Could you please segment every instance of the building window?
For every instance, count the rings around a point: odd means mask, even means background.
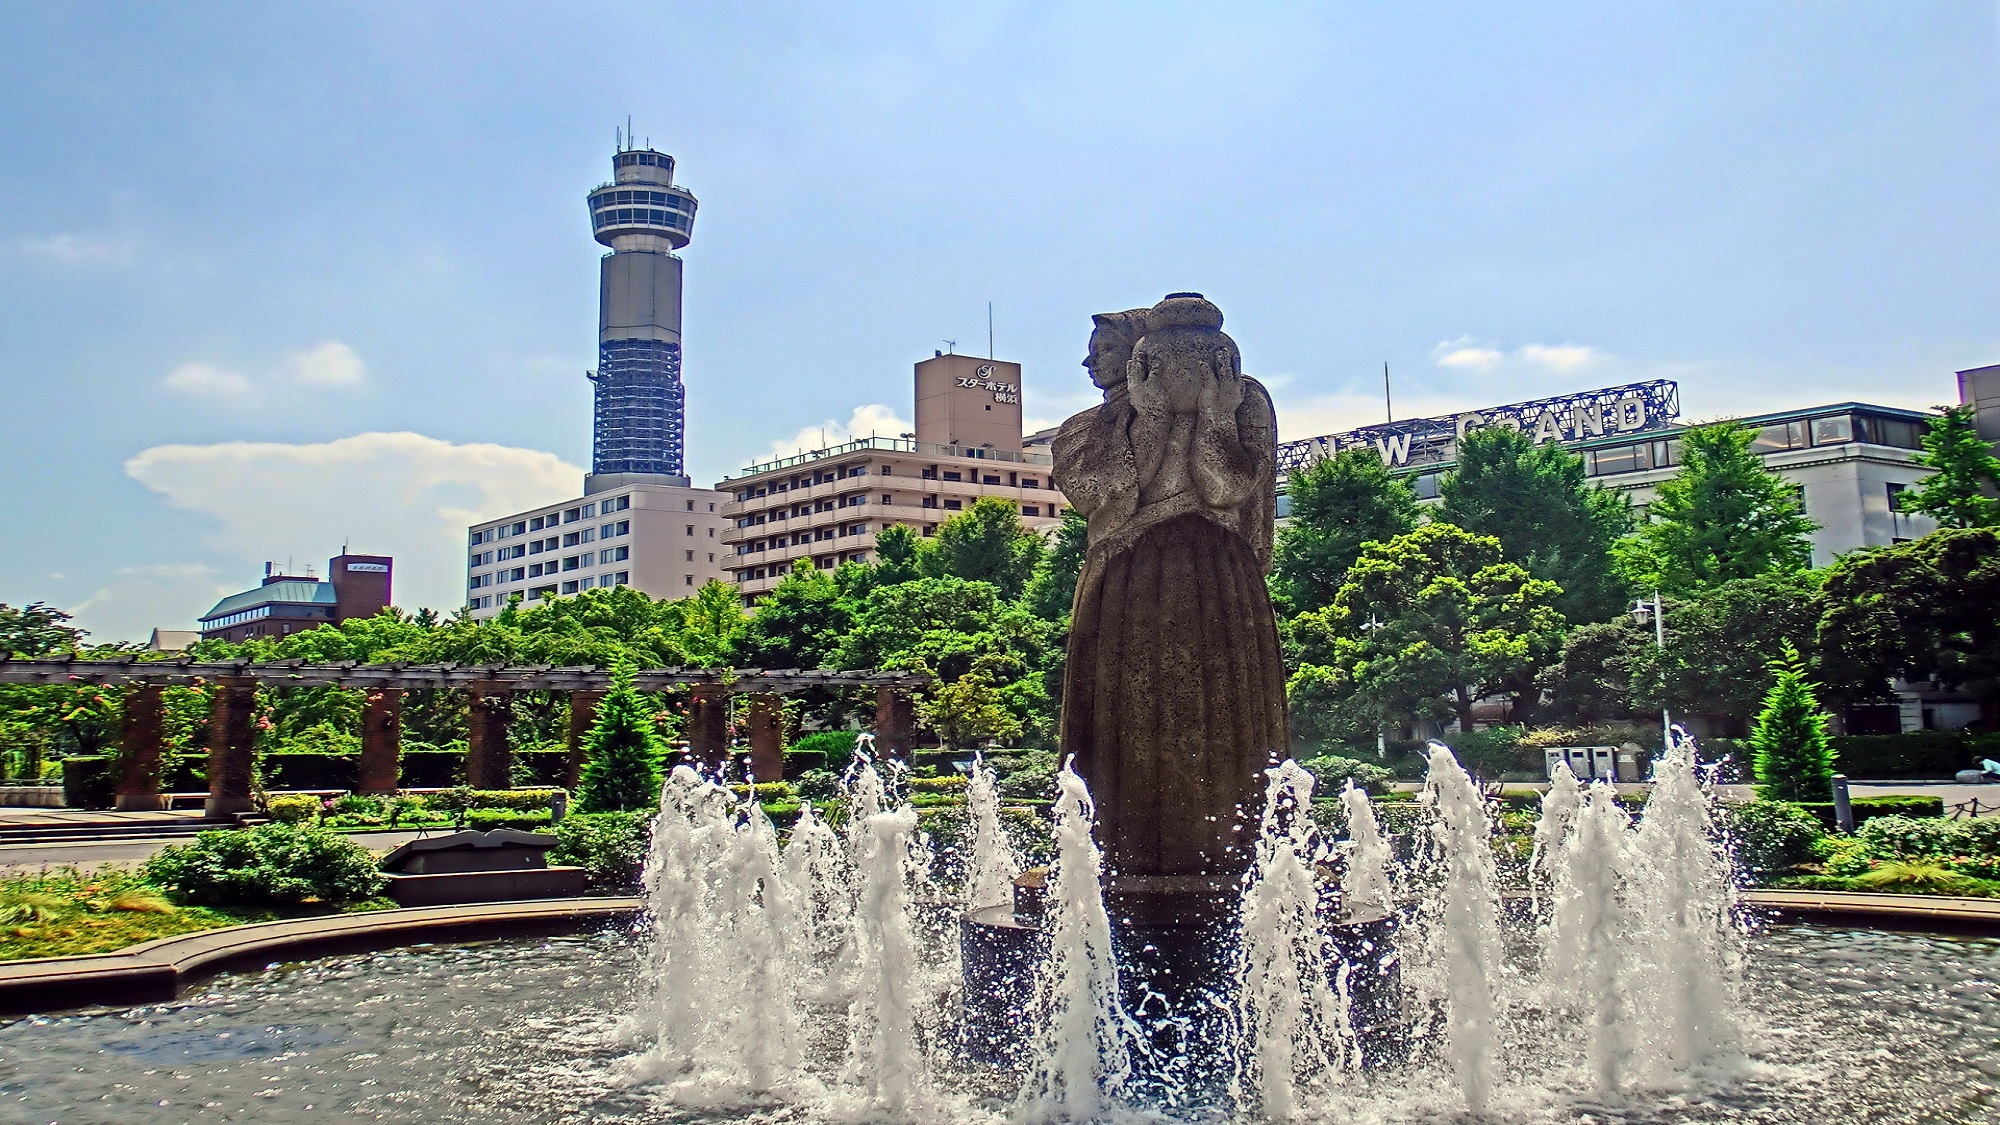
[[[715,535],[715,530],[712,526],[708,530],[708,537],[713,538]]]
[[[600,564],[626,560],[630,557],[630,548],[625,546],[620,546],[615,548],[605,549],[599,553],[599,560]]]
[[[1002,483],[1001,478],[996,475],[987,475],[982,478],[982,483],[990,485],[998,485]]]
[[[561,583],[561,593],[566,594],[573,594],[578,592],[579,583],[575,580],[570,580]]]
[[[934,496],[924,496],[921,501],[921,507],[934,509],[938,507],[938,498]]]
[[[933,466],[924,469],[921,475],[923,479],[929,479],[933,480],[938,479],[938,472],[937,468]]]
[[[707,561],[712,564],[715,562],[715,556],[713,552],[708,553],[708,557]]]
[[[614,524],[603,525],[599,530],[599,540],[605,539],[628,534],[630,526],[629,520],[621,520]]]
[[[962,510],[962,501],[954,499],[948,499],[943,502],[944,509],[949,510]]]
[[[684,575],[684,584],[690,587],[694,585],[692,575]]]
[[[1029,489],[1037,489],[1040,487],[1039,480],[1035,478],[1022,478],[1020,482],[1021,487]]]
[[[586,519],[594,518],[596,514],[596,503],[592,503],[584,504],[581,509],[581,518]]]
[[[1834,415],[1815,418],[1811,420],[1813,445],[1829,445],[1849,442],[1853,440],[1852,419],[1850,415]]]
[[[963,477],[961,473],[957,471],[945,471],[942,478],[947,481],[962,481]]]
[[[1886,488],[1888,507],[1891,512],[1904,512],[1903,496],[1908,486],[1900,483],[1887,483]]]
[[[614,584],[622,586],[629,583],[629,572],[618,572],[614,577]]]
[[[1029,505],[1022,509],[1024,515],[1029,516],[1040,516],[1040,510],[1039,506]]]
[[[694,525],[686,525],[686,537],[693,537],[694,533]]]
[[[589,590],[593,588],[596,581],[594,577],[586,576],[580,580],[579,585],[581,590]]]
[[[631,499],[628,495],[609,499],[600,502],[600,514],[607,514],[631,508]]]

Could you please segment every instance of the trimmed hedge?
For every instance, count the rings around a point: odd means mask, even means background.
[[[114,775],[115,759],[109,756],[81,755],[61,759],[64,804],[71,808],[88,809],[110,809],[115,803],[116,779]]]
[[[311,753],[288,753],[275,752],[264,755],[261,772],[265,790],[296,790],[300,789],[352,791],[357,788],[359,779],[358,756]]]
[[[1831,738],[1836,753],[1835,770],[1853,779],[1878,780],[1949,780],[1960,770],[1976,768],[1981,758],[2000,758],[2000,733],[1925,730],[1888,735],[1844,735]],[[1703,741],[1704,749],[1713,755],[1728,751],[1738,763],[1747,766],[1751,756],[1747,741],[1717,738]]]
[[[1914,818],[1930,818],[1943,816],[1944,803],[1941,797],[1918,795],[1890,795],[1890,796],[1850,798],[1856,827],[1876,817],[1899,816]],[[1829,831],[1837,826],[1833,801],[1820,802],[1797,802],[1798,807],[1814,815]]]
[[[261,768],[264,788],[273,790],[302,789],[355,790],[359,783],[359,755],[278,752],[264,754]],[[452,750],[406,750],[401,756],[400,788],[446,788],[466,783],[466,754]],[[551,750],[516,750],[514,756],[516,777],[524,785],[548,788],[562,788],[567,774],[567,752],[559,748]],[[189,776],[184,782],[179,769],[167,787],[170,791],[199,790],[207,786],[199,777]],[[187,770],[192,757],[183,759],[181,770]]]

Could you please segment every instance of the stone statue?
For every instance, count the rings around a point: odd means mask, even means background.
[[[1271,562],[1275,492],[1275,416],[1266,389],[1241,373],[1240,351],[1221,329],[1221,310],[1197,294],[1180,293],[1149,309],[1097,315],[1085,364],[1106,401],[1065,421],[1053,444],[1055,482],[1088,523],[1088,549],[1073,605],[1059,737],[1094,794],[1114,913],[1144,926],[1204,922],[1232,893],[1247,858],[1269,759],[1288,753],[1284,675],[1265,577]]]

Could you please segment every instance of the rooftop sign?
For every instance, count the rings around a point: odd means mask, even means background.
[[[1457,440],[1472,430],[1505,425],[1530,435],[1535,442],[1569,442],[1661,430],[1674,425],[1679,413],[1677,384],[1668,380],[1655,380],[1445,416],[1404,420],[1331,435],[1281,443],[1278,447],[1278,468],[1282,473],[1297,470],[1346,448],[1366,445],[1377,449],[1390,467],[1414,466],[1454,460]]]

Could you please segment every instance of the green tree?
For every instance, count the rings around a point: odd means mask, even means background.
[[[799,559],[788,574],[761,600],[734,645],[734,662],[741,667],[769,669],[822,668],[854,621],[854,604],[850,602],[833,572],[817,569],[809,559]]]
[[[1564,590],[1555,607],[1572,623],[1605,621],[1625,611],[1629,589],[1613,567],[1613,545],[1634,528],[1628,498],[1590,483],[1581,457],[1552,442],[1538,445],[1519,429],[1492,427],[1469,432],[1457,447],[1457,467],[1441,481],[1438,520],[1499,539],[1507,559],[1525,567],[1531,574],[1557,583]]]
[[[1620,568],[1636,589],[1686,593],[1773,571],[1802,570],[1811,562],[1810,535],[1818,526],[1805,517],[1798,489],[1767,469],[1750,449],[1755,432],[1738,423],[1726,422],[1686,429],[1681,438],[1682,467],[1676,475],[1660,485],[1638,534],[1620,543]]]
[[[1037,564],[1024,594],[1024,601],[1037,616],[1047,621],[1067,623],[1087,549],[1087,520],[1072,507],[1065,511],[1053,542]]]
[[[1379,452],[1371,447],[1349,447],[1289,475],[1286,488],[1291,513],[1288,521],[1278,532],[1274,548],[1273,593],[1294,614],[1330,606],[1365,543],[1386,541],[1413,529],[1418,523],[1418,501],[1409,485],[1390,473]]]
[[[1023,723],[1007,709],[1002,691],[993,683],[995,673],[1005,673],[1004,661],[984,655],[963,675],[954,680],[937,684],[914,700],[914,709],[919,720],[937,735],[948,749],[955,750],[993,740],[1007,740],[1020,736]]]
[[[1674,715],[1707,715],[1729,730],[1740,730],[1756,715],[1768,675],[1769,654],[1791,644],[1812,651],[1817,623],[1820,576],[1813,571],[1776,571],[1755,577],[1733,580],[1666,603],[1665,648],[1657,648],[1650,626],[1638,631],[1638,642],[1628,656],[1635,708],[1651,715],[1666,706]]]
[[[874,586],[885,586],[911,581],[921,577],[918,566],[923,543],[908,525],[895,524],[883,528],[877,533],[875,551],[877,561],[874,567]]]
[[[585,741],[586,763],[579,786],[578,811],[584,813],[615,811],[651,811],[659,801],[662,780],[660,768],[663,748],[654,725],[654,708],[635,690],[632,665],[621,660],[613,669],[612,686],[600,704],[594,724]]]
[[[1891,680],[1937,681],[1949,687],[1966,689],[1979,697],[1986,723],[2000,722],[2000,529],[1944,529],[1910,543],[1853,552],[1828,567],[1820,597],[1818,633],[1822,677],[1834,697],[1850,703],[1892,699]]]
[[[1570,630],[1564,638],[1560,660],[1543,670],[1538,680],[1547,697],[1545,717],[1557,717],[1585,725],[1630,717],[1635,713],[1633,698],[1634,660],[1654,644],[1651,629],[1643,630],[1627,616],[1610,621],[1585,624]]]
[[[1044,549],[1043,540],[1022,525],[1013,503],[997,497],[981,497],[972,507],[941,522],[933,539],[923,549],[918,557],[919,572],[926,578],[950,577],[992,583],[1008,601],[1019,597]]]
[[[1914,458],[1917,463],[1932,469],[1933,474],[1904,493],[1901,499],[1903,510],[1928,514],[1946,528],[1986,527],[2000,522],[2000,501],[1988,494],[2000,486],[2000,458],[1996,458],[1991,447],[1977,432],[1975,410],[1969,405],[1940,407],[1921,440],[1925,451]]]
[[[1462,730],[1473,730],[1472,706],[1479,698],[1502,693],[1516,695],[1516,708],[1524,710],[1538,671],[1555,659],[1564,626],[1554,605],[1561,588],[1505,560],[1499,540],[1438,522],[1364,548],[1332,605],[1297,617],[1290,628],[1302,665],[1292,678],[1294,713],[1299,714],[1299,690],[1321,707],[1338,702],[1376,726],[1422,718],[1456,718]],[[1325,727],[1321,719],[1300,714],[1304,727]]]
[[[740,594],[735,586],[711,578],[694,596],[670,603],[680,626],[681,643],[691,661],[702,667],[719,667],[726,664],[738,637],[747,625]]]
[[[64,624],[72,619],[72,615],[40,602],[33,602],[19,609],[0,602],[0,656],[33,657],[76,651],[87,634],[84,630]]]
[[[1760,800],[1815,801],[1830,800],[1835,755],[1827,731],[1826,721],[1815,694],[1816,685],[1809,681],[1805,664],[1796,648],[1786,642],[1781,657],[1769,663],[1775,678],[1750,736],[1757,796]]]

